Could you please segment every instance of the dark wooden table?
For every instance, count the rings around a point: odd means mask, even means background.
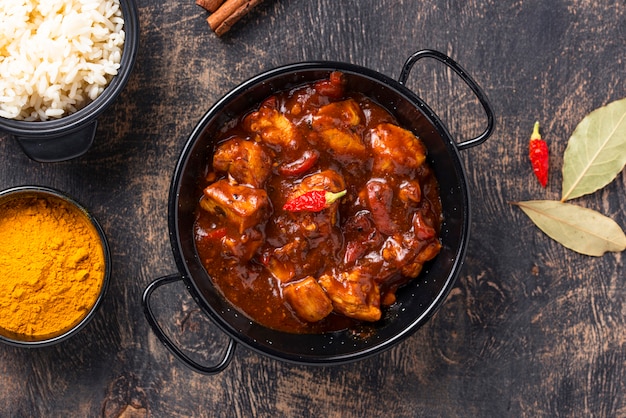
[[[32,183],[62,189],[91,209],[106,230],[114,257],[112,283],[104,304],[94,320],[73,339],[52,347],[31,350],[0,346],[0,416],[251,417],[476,416],[563,416],[626,417],[626,272],[621,253],[592,258],[571,252],[544,236],[510,201],[560,197],[562,154],[575,125],[591,110],[626,96],[626,6],[622,0],[591,2],[579,0],[465,1],[421,0],[344,1],[326,0],[267,0],[220,39],[213,34],[205,21],[207,13],[191,1],[138,0],[142,36],[137,63],[126,90],[100,119],[95,144],[86,155],[68,162],[41,164],[29,160],[12,137],[0,134],[0,188]],[[329,367],[307,367],[278,362],[238,345],[233,361],[223,373],[208,377],[189,370],[171,355],[150,330],[141,308],[141,293],[152,280],[176,271],[168,236],[167,203],[170,180],[182,146],[204,112],[227,91],[257,73],[287,63],[306,60],[338,60],[363,65],[397,79],[404,60],[416,49],[435,48],[458,60],[486,91],[496,112],[497,131],[484,145],[461,152],[472,199],[472,236],[460,278],[440,311],[411,337],[380,355],[352,364]],[[440,116],[458,141],[478,134],[486,123],[482,111],[454,75],[439,64],[419,63],[408,83]],[[155,301],[176,340],[193,354],[209,361],[226,342],[180,284],[164,288]],[[543,190],[533,178],[525,153],[533,121],[539,120],[550,146],[552,172],[548,188]],[[609,187],[576,203],[601,211],[626,227],[624,172]]]

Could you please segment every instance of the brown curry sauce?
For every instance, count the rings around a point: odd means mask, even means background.
[[[231,303],[253,320],[270,328],[297,333],[318,333],[342,329],[360,321],[373,322],[379,320],[385,307],[394,303],[396,289],[419,275],[423,265],[437,255],[440,249],[441,206],[437,181],[426,160],[426,148],[414,134],[400,127],[390,113],[370,99],[358,93],[346,91],[342,73],[333,72],[329,78],[272,95],[258,107],[224,127],[217,139],[212,161],[207,161],[207,176],[201,180],[202,195],[197,209],[194,234],[199,257],[214,283]],[[310,190],[347,191],[346,196],[317,212],[292,212],[282,209],[285,202]]]

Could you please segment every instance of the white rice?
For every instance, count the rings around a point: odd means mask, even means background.
[[[0,0],[0,117],[29,121],[42,121],[61,117],[75,112],[97,98],[119,69],[125,36],[119,0]]]

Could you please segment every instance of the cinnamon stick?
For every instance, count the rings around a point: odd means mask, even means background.
[[[224,2],[226,0],[196,0],[196,4],[211,13],[215,12]]]
[[[217,36],[221,36],[225,33],[229,31],[231,27],[251,10],[264,0],[226,0],[218,9],[207,18],[207,21],[212,30],[216,33]]]

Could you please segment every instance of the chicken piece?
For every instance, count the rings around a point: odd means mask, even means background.
[[[225,253],[230,254],[239,260],[247,262],[251,260],[255,255],[257,251],[265,242],[264,235],[259,231],[257,229],[249,228],[242,234],[235,236],[225,235],[221,241],[223,247],[222,247]]]
[[[383,245],[381,254],[388,265],[388,269],[392,271],[395,269],[400,272],[403,276],[411,278],[417,277],[421,271],[424,263],[435,257],[439,252],[441,248],[441,243],[437,240],[427,243],[418,239],[413,232],[409,232],[402,235],[398,235],[388,238]]]
[[[330,299],[322,288],[312,276],[308,276],[302,280],[296,282],[290,283],[283,288],[283,294],[286,301],[291,307],[298,317],[308,322],[316,322],[321,320],[330,314],[333,310],[333,306]]]
[[[381,319],[380,300],[380,291],[372,276],[366,273],[362,267],[357,267],[352,270],[339,272],[335,275],[327,274],[322,275],[319,279],[319,283],[330,298],[333,304],[334,310],[348,317],[360,320],[373,322]]]
[[[275,108],[269,105],[263,105],[256,111],[247,116],[244,121],[244,126],[252,133],[258,134],[261,141],[280,150],[283,148],[294,148],[296,144],[296,140],[297,130],[295,125]]]
[[[282,283],[287,283],[291,281],[295,276],[295,272],[296,268],[294,264],[291,260],[274,257],[270,256],[267,260],[266,265],[267,268],[274,278],[275,278]]]
[[[270,209],[270,201],[265,190],[242,185],[231,184],[226,180],[219,180],[203,190],[204,195],[200,202],[202,208],[220,217],[223,217],[226,223],[236,226],[239,233],[243,234],[246,229],[253,227],[266,221],[269,215]]]
[[[322,189],[331,192],[336,193],[346,189],[345,181],[342,175],[336,171],[329,169],[305,177],[299,185],[300,193],[306,192],[312,190],[317,190]]]
[[[300,256],[308,251],[308,246],[307,241],[297,238],[292,241],[287,243],[281,247],[275,248],[265,253],[264,258],[264,264],[273,276],[282,283],[287,283],[293,279],[299,271],[297,268],[303,261]]]
[[[271,173],[272,163],[270,158],[259,143],[238,138],[233,138],[223,143],[217,148],[213,157],[213,167],[216,171],[228,173],[237,183],[250,185],[251,187],[261,188]]]
[[[342,156],[354,158],[360,158],[366,153],[366,147],[357,128],[361,124],[364,119],[362,112],[357,102],[351,99],[340,102],[334,102],[320,108],[312,120],[312,128],[319,133],[324,145],[328,147],[337,156]]]
[[[421,187],[418,180],[411,179],[413,180],[405,180],[399,185],[398,196],[401,201],[407,205],[420,203],[422,198],[422,194]]]
[[[433,241],[421,250],[418,255],[416,261],[423,264],[435,258],[439,253],[442,247],[441,241]],[[414,277],[417,275],[410,276],[406,275],[410,277]]]
[[[418,168],[423,164],[426,158],[426,149],[422,141],[411,132],[396,125],[388,123],[381,123],[371,130],[370,137],[371,147],[374,154],[374,159],[373,170],[374,174],[392,174]]]
[[[352,159],[361,158],[361,156],[365,155],[366,148],[358,134],[337,128],[331,128],[320,132],[320,135],[324,143],[338,158],[345,157]]]
[[[433,241],[425,246],[413,259],[409,261],[400,268],[402,275],[406,277],[413,278],[417,277],[421,272],[424,264],[428,261],[432,259],[440,252],[441,246],[440,241]]]
[[[353,99],[349,99],[343,101],[333,102],[318,109],[318,110],[313,120],[313,126],[321,128],[333,126],[347,127],[348,128],[358,126],[364,118],[359,104]]]

